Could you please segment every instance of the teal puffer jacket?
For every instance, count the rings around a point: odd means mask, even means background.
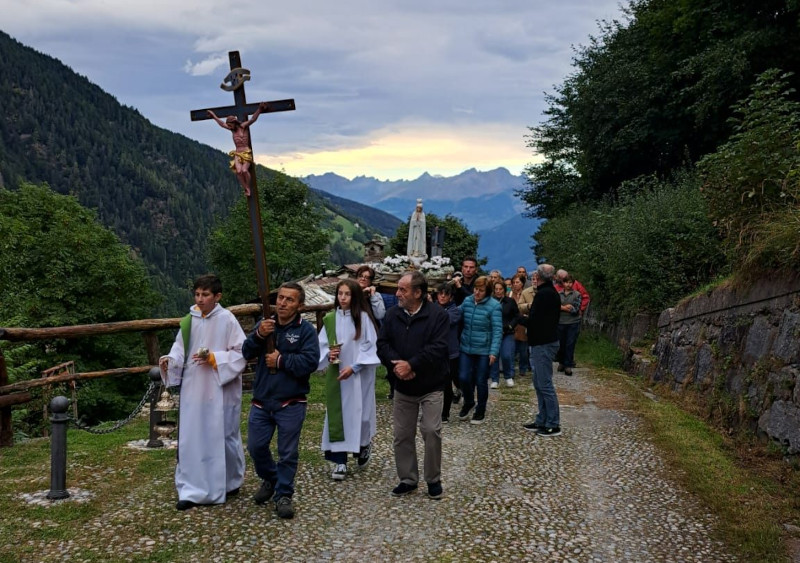
[[[502,308],[498,301],[488,296],[476,304],[473,296],[468,296],[461,305],[463,313],[463,327],[461,338],[460,351],[467,354],[480,355],[491,355],[498,356],[502,336]]]

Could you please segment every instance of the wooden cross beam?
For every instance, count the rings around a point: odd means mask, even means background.
[[[250,79],[250,70],[242,68],[239,51],[229,51],[230,71],[221,85],[222,90],[233,91],[235,104],[231,106],[193,110],[190,115],[192,121],[214,119],[223,127],[232,130],[236,151],[232,151],[233,162],[238,179],[243,185],[247,197],[257,280],[264,318],[270,317],[271,311],[269,299],[269,281],[266,260],[261,214],[257,186],[255,166],[249,166],[252,159],[252,147],[249,131],[249,127],[261,113],[267,113],[296,110],[294,99],[247,104],[245,95],[244,82]],[[227,119],[237,119],[238,124],[221,121]],[[249,153],[249,157],[244,153],[246,148]]]

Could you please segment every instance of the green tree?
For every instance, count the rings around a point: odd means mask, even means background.
[[[146,269],[141,260],[110,231],[98,222],[95,212],[83,208],[74,197],[59,195],[43,185],[23,184],[15,191],[0,188],[0,326],[41,327],[110,322],[148,317],[159,302],[159,296],[151,289]],[[0,342],[9,360],[11,381],[38,377],[41,370],[72,359],[79,371],[145,364],[144,350],[138,334],[18,345]],[[126,378],[117,380],[105,380],[82,384],[78,398],[81,409],[92,420],[115,417],[132,407],[134,394],[138,400],[148,382]],[[32,403],[33,407],[14,412],[24,428],[41,424],[40,405]]]
[[[529,145],[541,160],[527,167],[528,185],[518,193],[531,214],[550,219],[575,205],[617,196],[620,183],[650,173],[666,179],[673,170],[693,163],[717,148],[730,135],[731,104],[744,97],[758,74],[771,67],[795,68],[800,57],[800,8],[796,1],[772,0],[753,2],[745,0],[632,0],[627,9],[627,21],[606,23],[598,36],[575,54],[574,70],[548,99],[544,123],[530,128]]]
[[[699,190],[699,180],[693,172],[682,172],[670,181],[663,181],[651,176],[623,184],[619,202],[588,205],[576,208],[544,223],[534,237],[536,241],[536,255],[541,259],[568,270],[582,282],[595,297],[592,307],[604,318],[615,320],[625,319],[639,312],[657,313],[715,277],[727,272],[726,263],[719,239],[709,218],[707,205]]]
[[[479,235],[470,231],[461,219],[448,213],[443,219],[432,213],[426,213],[426,226],[427,230],[426,253],[430,255],[431,234],[435,227],[445,228],[445,237],[442,249],[442,256],[450,258],[455,269],[459,269],[464,258],[468,256],[477,257],[479,239]],[[385,251],[386,255],[400,254],[405,255],[407,251],[409,225],[407,221],[398,227],[393,237],[389,240]],[[478,258],[478,266],[486,265],[488,258]]]
[[[800,171],[800,103],[792,99],[793,89],[787,84],[789,76],[776,69],[772,69],[759,76],[750,96],[735,105],[734,134],[718,151],[705,157],[698,165],[704,179],[703,192],[709,203],[710,214],[725,240],[729,257],[737,270],[742,273],[758,271],[765,267],[795,271],[800,267],[800,238],[797,226],[800,221],[800,192],[798,182]]]
[[[299,181],[280,173],[263,174],[259,171],[259,194],[265,243],[266,257],[272,290],[284,282],[318,271],[321,263],[326,261],[325,248],[330,239],[330,233],[320,227],[323,217],[322,211],[309,202],[307,187]],[[258,297],[249,219],[246,199],[240,198],[232,207],[228,216],[212,233],[209,240],[209,262],[222,280],[226,302],[232,304],[248,302]]]
[[[44,185],[23,184],[15,191],[0,189],[0,288],[0,318],[5,326],[41,327],[117,321],[145,317],[160,300],[150,286],[146,270],[141,260],[110,231],[98,222],[95,212],[82,207],[73,196],[60,196]]]

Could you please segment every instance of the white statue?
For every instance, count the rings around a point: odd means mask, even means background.
[[[427,258],[426,249],[426,226],[425,213],[423,212],[421,199],[417,199],[416,208],[412,214],[409,225],[409,230],[407,246],[407,255],[410,257],[416,257]]]

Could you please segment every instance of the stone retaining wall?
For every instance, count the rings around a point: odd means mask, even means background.
[[[779,442],[791,454],[800,453],[800,299],[800,277],[784,279],[764,279],[746,289],[719,287],[707,294],[688,299],[674,307],[663,311],[657,322],[658,338],[653,350],[654,362],[640,366],[651,379],[668,383],[675,389],[696,392],[715,415],[721,416],[731,424],[742,424]]]

